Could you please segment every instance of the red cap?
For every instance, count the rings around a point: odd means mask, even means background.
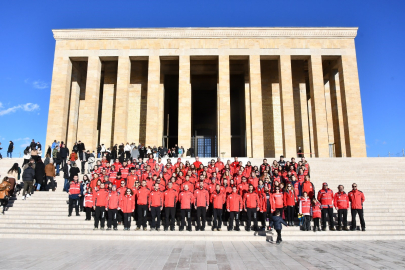
[[[324,187],[324,185],[328,185],[325,181],[323,184]]]

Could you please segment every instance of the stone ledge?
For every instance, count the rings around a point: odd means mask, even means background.
[[[356,37],[358,28],[356,27],[345,28],[333,27],[321,27],[319,28],[154,28],[102,29],[56,29],[52,30],[54,35],[55,40],[102,40],[106,39],[113,40],[140,39],[209,39],[213,38],[234,39],[243,38],[241,39],[274,38],[289,38],[340,39],[353,39]]]

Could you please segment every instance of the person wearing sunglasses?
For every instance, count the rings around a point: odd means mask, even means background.
[[[320,203],[321,203],[322,209],[321,213],[322,215],[322,230],[326,232],[326,215],[328,215],[329,223],[329,230],[334,231],[335,231],[333,219],[333,197],[334,195],[332,190],[328,188],[328,185],[325,181],[323,184],[323,189],[319,190],[317,198]]]
[[[365,200],[365,196],[364,196],[363,192],[357,189],[357,184],[353,182],[352,187],[352,191],[349,192],[348,197],[349,195],[349,200],[351,204],[351,212],[352,218],[351,229],[352,231],[356,230],[356,216],[358,213],[362,230],[363,231],[365,231],[365,223],[363,213],[363,204]]]
[[[136,195],[133,195],[133,191],[131,189],[127,188],[127,189],[124,196],[121,196],[118,209],[122,210],[123,214],[124,231],[125,230],[130,230],[131,224],[131,216],[132,214],[135,210],[135,201]]]

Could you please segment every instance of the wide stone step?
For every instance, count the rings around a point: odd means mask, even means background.
[[[405,240],[405,235],[387,234],[382,233],[378,234],[368,234],[367,232],[363,232],[359,235],[355,234],[327,235],[323,235],[317,232],[310,235],[284,235],[282,232],[282,239],[283,241],[281,245],[295,242],[300,241],[326,241],[330,242],[335,241],[375,241],[380,240],[378,241],[395,240]],[[277,238],[276,234],[272,236],[267,236],[266,241],[270,242],[275,243]]]
[[[14,228],[18,229],[25,228],[50,229],[67,229],[65,230],[74,229],[79,229],[92,230],[94,226],[94,221],[85,221],[85,223],[70,224],[64,223],[65,224],[55,223],[16,223],[11,222],[5,223],[6,222],[0,223],[0,228]],[[405,230],[405,224],[399,225],[395,225],[389,224],[391,225],[383,224],[379,225],[368,222],[367,225],[367,230],[380,230],[382,233],[385,230]],[[283,232],[300,231],[299,227],[289,227],[283,229]],[[205,228],[206,231],[211,231],[212,227],[207,225]],[[223,225],[224,234],[230,234],[226,230],[228,229]],[[118,225],[118,229],[123,229],[123,225]],[[242,229],[241,233],[247,233]],[[176,226],[176,230],[178,230],[178,226]],[[163,229],[163,224],[160,228]],[[193,225],[193,231],[195,228]],[[305,234],[306,232],[301,231]],[[284,233],[287,235],[289,233]]]

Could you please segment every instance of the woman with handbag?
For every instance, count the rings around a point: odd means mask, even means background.
[[[11,188],[11,185],[7,176],[5,177],[4,177],[2,182],[0,185],[0,201],[3,208],[2,214],[4,215],[5,210],[8,204],[9,198],[9,192]]]
[[[7,175],[11,188],[9,192],[9,195],[12,196],[14,195],[14,190],[18,179],[20,181],[21,169],[18,165],[18,163],[14,163],[14,164],[8,172]]]

